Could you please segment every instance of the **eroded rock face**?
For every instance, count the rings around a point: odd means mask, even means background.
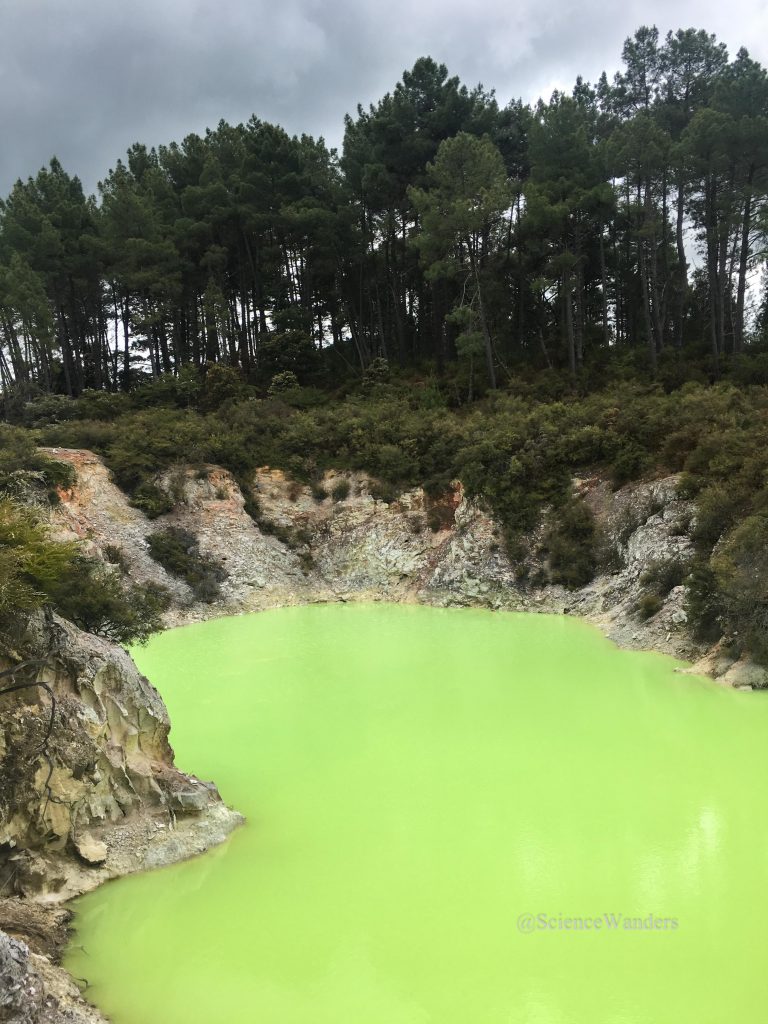
[[[219,600],[212,604],[195,603],[185,584],[171,580],[173,606],[166,619],[169,625],[299,603],[339,600],[387,600],[577,614],[595,623],[619,646],[660,651],[696,662],[694,670],[738,687],[768,687],[768,673],[746,661],[735,663],[724,651],[708,652],[689,634],[683,587],[674,587],[646,619],[638,612],[638,602],[646,588],[642,578],[656,562],[685,561],[693,555],[689,532],[695,509],[677,496],[677,476],[631,484],[615,491],[599,476],[574,480],[575,488],[592,508],[611,565],[580,591],[540,583],[546,563],[540,549],[544,523],[528,537],[519,561],[512,563],[506,554],[499,526],[481,505],[467,498],[459,482],[436,502],[417,487],[389,503],[377,499],[374,483],[363,473],[327,472],[319,484],[328,495],[348,490],[346,497],[316,500],[311,489],[267,466],[254,473],[251,496],[260,510],[260,527],[245,510],[244,496],[230,474],[218,467],[191,468],[179,466],[158,476],[157,483],[177,500],[173,512],[151,523],[129,504],[127,497],[115,487],[100,459],[88,451],[49,450],[51,454],[74,465],[78,480],[54,515],[54,524],[63,536],[84,538],[96,553],[112,544],[123,549],[133,579],[167,584],[168,574],[147,555],[145,537],[153,531],[177,524],[195,535],[203,553],[221,562],[228,574]]]
[[[60,900],[110,877],[143,867],[147,861],[175,860],[221,840],[240,819],[221,805],[216,789],[176,770],[168,738],[170,721],[160,696],[121,647],[82,632],[63,620],[40,616],[31,621],[25,647],[30,663],[3,681],[30,683],[23,690],[0,697],[0,883],[2,894],[19,893]],[[10,660],[1,668],[12,669]]]
[[[151,582],[164,586],[170,593],[175,604],[182,605],[191,601],[191,593],[186,584],[169,575],[149,554],[146,538],[157,526],[129,504],[125,495],[113,482],[101,459],[90,451],[70,449],[47,449],[53,458],[68,462],[76,471],[76,484],[72,491],[62,491],[60,509],[52,518],[54,534],[60,540],[77,540],[84,544],[85,553],[104,552],[110,545],[119,549],[131,576],[138,582]]]
[[[0,686],[30,684],[0,697],[0,930],[0,982],[0,1022],[19,1024],[93,1024],[104,1019],[84,1001],[72,979],[54,963],[67,937],[67,913],[55,905],[109,878],[183,859],[222,841],[242,819],[223,805],[214,786],[177,771],[168,739],[169,719],[161,698],[124,650],[54,617],[38,616],[31,621],[24,641],[25,661],[9,658],[0,663]]]
[[[150,524],[110,482],[107,470],[93,454],[59,450],[51,453],[73,464],[79,479],[54,516],[60,530],[88,539],[96,551],[115,543],[125,550],[133,578],[163,582],[160,566],[151,567],[142,539],[153,530],[176,524],[196,535],[201,551],[219,561],[228,573],[219,602],[195,605],[188,592],[175,599],[167,624],[304,602],[335,600],[388,600],[578,614],[596,623],[620,646],[660,650],[689,659],[703,654],[688,632],[682,587],[674,588],[647,620],[638,615],[637,602],[644,589],[643,576],[655,562],[685,560],[692,555],[688,529],[694,510],[676,495],[676,476],[627,486],[615,492],[600,477],[576,480],[575,486],[593,510],[604,541],[614,552],[614,566],[577,592],[531,582],[542,578],[546,557],[539,552],[542,528],[530,536],[518,563],[509,561],[498,525],[480,504],[468,499],[459,483],[437,501],[417,487],[389,503],[377,499],[372,481],[362,473],[327,472],[320,486],[329,495],[346,491],[346,497],[316,500],[311,491],[281,471],[264,467],[254,474],[251,496],[260,508],[260,526],[246,513],[243,495],[229,473],[215,466],[196,470],[181,466],[160,475],[156,481],[178,500],[173,512]],[[135,558],[130,550],[135,544],[141,551]]]

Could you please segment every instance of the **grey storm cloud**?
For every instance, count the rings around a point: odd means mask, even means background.
[[[577,73],[594,82],[604,68],[611,74],[619,65],[622,40],[642,24],[657,24],[661,33],[681,27],[706,28],[728,44],[732,54],[743,44],[763,63],[768,53],[768,8],[751,0],[664,3],[659,0],[608,5],[602,0],[555,0],[547,6],[536,0],[492,0],[474,9],[463,0],[342,0],[330,4],[314,0],[155,0],[0,0],[0,194],[6,194],[14,179],[32,174],[54,154],[91,189],[135,140],[156,146],[215,125],[222,118],[234,124],[255,115],[281,124],[290,132],[323,135],[332,146],[341,143],[344,114],[380,98],[421,55],[430,54],[468,84],[495,88],[499,99],[548,97],[553,88],[571,88]]]

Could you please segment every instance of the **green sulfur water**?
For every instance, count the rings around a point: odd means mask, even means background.
[[[768,705],[761,695],[728,692],[705,680],[675,674],[671,658],[618,651],[590,626],[567,618],[414,607],[329,605],[286,609],[168,631],[134,653],[169,705],[178,764],[218,783],[223,797],[248,816],[248,824],[222,847],[187,863],[110,884],[76,902],[77,931],[65,965],[90,981],[89,995],[118,1024],[723,1024],[764,1020],[768,1003]]]

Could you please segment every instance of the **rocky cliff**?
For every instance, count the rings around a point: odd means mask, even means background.
[[[768,675],[756,666],[734,662],[718,650],[708,651],[690,637],[681,586],[675,586],[644,614],[639,608],[649,570],[658,565],[685,561],[693,555],[689,532],[696,509],[677,495],[677,477],[670,476],[613,489],[598,476],[573,481],[576,488],[595,513],[605,567],[590,584],[574,592],[546,583],[546,554],[542,549],[543,527],[528,537],[515,562],[506,554],[499,527],[481,505],[468,499],[459,483],[437,500],[414,488],[390,502],[379,500],[374,482],[361,473],[329,473],[312,490],[275,469],[263,468],[254,475],[250,494],[244,496],[230,474],[218,467],[192,468],[179,466],[156,481],[175,501],[174,511],[151,522],[129,504],[98,457],[86,451],[51,450],[50,454],[73,465],[78,482],[64,495],[54,518],[60,536],[85,540],[96,552],[117,546],[132,578],[164,584],[174,595],[168,625],[303,602],[364,600],[414,601],[440,605],[475,605],[498,609],[577,614],[593,622],[621,647],[662,651],[696,663],[695,668],[731,685],[765,686]],[[190,590],[149,557],[147,536],[170,525],[182,527],[196,537],[200,550],[221,564],[227,572],[220,598],[212,604],[196,603]],[[258,508],[258,524],[246,510],[246,496],[250,509]]]
[[[168,737],[170,725],[162,699],[123,650],[53,617],[34,618],[23,641],[24,661],[10,657],[0,667],[0,717],[0,929],[0,1021],[93,1021],[102,1019],[82,999],[76,985],[55,963],[66,940],[67,912],[60,907],[64,900],[115,876],[168,863],[196,854],[223,840],[242,818],[223,805],[214,786],[176,770]]]

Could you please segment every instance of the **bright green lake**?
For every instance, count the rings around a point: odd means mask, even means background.
[[[77,902],[77,933],[66,966],[91,982],[90,996],[119,1024],[721,1024],[762,1020],[768,1012],[768,705],[761,695],[735,693],[673,671],[676,662],[658,655],[620,652],[589,626],[567,618],[400,606],[326,606],[287,609],[205,623],[163,633],[134,653],[169,705],[178,764],[217,782],[225,799],[248,815],[248,824],[224,846],[188,863],[109,884]],[[546,915],[548,926],[521,932],[517,921],[524,914]],[[642,922],[668,919],[666,927],[626,929],[619,915]]]

